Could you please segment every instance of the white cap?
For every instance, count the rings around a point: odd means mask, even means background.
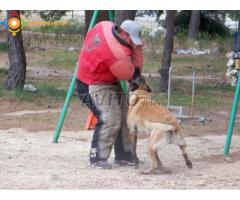
[[[126,33],[128,33],[132,41],[135,45],[143,45],[143,44],[140,33],[141,32],[141,28],[140,27],[135,21],[129,20],[125,20],[125,22],[124,20],[120,26]]]

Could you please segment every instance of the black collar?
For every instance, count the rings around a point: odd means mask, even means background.
[[[116,25],[115,24],[112,28],[112,32],[114,37],[116,38],[119,43],[123,45],[132,50],[133,49],[131,45],[124,40],[119,34],[117,30],[118,30],[118,26]]]

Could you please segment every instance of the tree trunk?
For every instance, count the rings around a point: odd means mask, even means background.
[[[160,88],[163,92],[167,91],[168,85],[169,71],[171,64],[171,54],[173,50],[174,36],[174,29],[175,15],[176,11],[172,10],[168,10],[170,11],[167,11],[166,22],[166,28],[167,30],[165,38],[164,45],[162,61],[162,65],[160,70],[159,71],[161,76],[160,81]]]
[[[135,10],[129,10],[127,11],[123,10],[119,10],[115,12],[115,20],[116,24],[120,25],[122,21],[126,20],[124,19],[129,19],[134,20],[136,12]],[[94,11],[92,10],[86,10],[85,13],[85,34],[86,34]],[[99,11],[99,15],[98,15],[96,23],[100,22],[101,21],[109,20],[109,15],[108,11],[104,10],[100,10],[102,11]]]
[[[12,90],[18,88],[22,89],[24,85],[25,81],[26,67],[26,60],[22,37],[21,28],[20,31],[15,33],[17,34],[15,35],[8,31],[7,35],[8,37],[8,49],[9,47],[8,54],[10,66],[9,67],[8,77],[5,83],[5,89],[10,90]],[[8,19],[15,17],[20,19],[20,11],[9,11],[7,12],[8,16]],[[16,31],[20,29],[15,29],[17,30],[11,29],[14,31]]]
[[[90,22],[92,18],[94,11],[92,10],[86,10],[85,13],[85,34],[87,33],[89,25],[90,25]],[[109,21],[109,16],[108,11],[104,10],[100,10],[102,11],[99,11],[99,14],[97,18],[96,23],[100,22],[101,21],[107,21],[105,20]]]
[[[200,20],[200,10],[192,10],[191,15],[190,21],[188,29],[188,39],[190,39],[195,40],[197,37],[199,32]]]
[[[115,14],[115,21],[117,25],[120,25],[123,21],[127,19],[134,20],[135,18],[136,10],[117,10]]]

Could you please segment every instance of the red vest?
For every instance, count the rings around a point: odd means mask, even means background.
[[[130,49],[123,45],[119,43],[113,35],[112,30],[114,23],[108,21],[104,21],[95,25],[87,34],[83,44],[79,58],[77,75],[77,78],[86,84],[90,85],[93,84],[111,84],[117,81],[117,78],[112,73],[109,68],[111,66],[115,64],[118,59],[120,59],[131,56],[132,53]],[[119,73],[127,73],[123,72],[124,68],[116,71]]]

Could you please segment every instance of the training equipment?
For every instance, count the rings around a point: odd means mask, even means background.
[[[194,115],[194,107],[195,89],[195,81],[196,77],[195,70],[193,70],[192,81],[192,97],[191,106],[190,115],[184,115],[183,112],[183,106],[170,105],[171,86],[171,77],[172,65],[169,69],[168,89],[168,99],[167,108],[172,111],[175,110],[174,114],[176,118],[182,121],[183,120],[197,120],[201,122],[203,126],[205,124],[206,118],[203,116],[198,116]]]
[[[85,130],[89,130],[94,129],[97,122],[97,118],[94,116],[92,112],[89,112],[86,123],[84,128]]]

